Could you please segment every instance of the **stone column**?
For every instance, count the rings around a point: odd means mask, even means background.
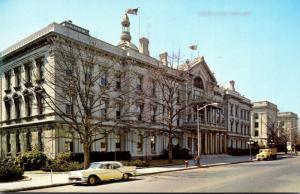
[[[216,136],[216,153],[219,154],[219,133],[217,133]]]
[[[218,150],[219,152],[218,147],[218,135],[216,132],[215,137],[215,154],[218,154]]]
[[[205,119],[204,117],[204,123],[207,124],[208,120],[207,109],[205,106],[204,111],[204,115]]]
[[[214,152],[214,146],[213,133],[210,134],[211,138],[211,154],[215,153]]]
[[[204,142],[205,146],[205,150],[204,151],[206,155],[208,152],[207,147],[208,143],[207,132],[205,132],[205,144]]]
[[[225,133],[224,136],[224,153],[227,153],[227,137]]]
[[[194,137],[193,136],[191,137],[192,141],[192,148],[191,153],[194,154],[194,143],[195,145],[194,141]]]
[[[220,152],[222,155],[223,152],[222,143],[223,139],[222,141],[223,137],[222,133],[220,133],[219,140]]]

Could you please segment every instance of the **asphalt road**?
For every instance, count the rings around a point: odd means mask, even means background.
[[[249,163],[236,164],[191,170],[182,171],[145,176],[133,178],[132,180],[126,182],[120,181],[103,183],[96,186],[89,186],[85,185],[75,186],[72,185],[35,190],[31,190],[28,192],[300,192],[300,157],[295,157],[291,158],[280,158],[275,161],[260,161]]]

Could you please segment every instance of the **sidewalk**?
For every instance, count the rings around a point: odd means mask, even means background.
[[[27,180],[17,181],[5,183],[0,183],[0,192],[3,192],[27,190],[37,188],[41,188],[55,186],[65,185],[70,184],[68,181],[68,173],[53,173],[51,176],[51,173],[39,173],[25,172],[24,175],[28,177]],[[246,162],[250,162],[249,156],[241,156],[219,155],[214,155],[212,156],[203,156],[200,161],[202,167],[207,167],[220,165],[224,165],[236,163]],[[180,165],[175,165],[163,167],[154,167],[137,169],[138,176],[147,175],[165,172],[177,171],[197,168],[192,160],[189,163],[189,167],[185,168],[184,164]]]

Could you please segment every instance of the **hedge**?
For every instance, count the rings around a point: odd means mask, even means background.
[[[23,169],[11,159],[0,160],[0,182],[4,182],[9,181],[21,179],[24,173]]]
[[[48,159],[46,155],[42,152],[37,150],[33,150],[31,151],[27,151],[21,154],[15,158],[16,164],[17,164],[26,171],[37,170],[39,170],[46,165]]]

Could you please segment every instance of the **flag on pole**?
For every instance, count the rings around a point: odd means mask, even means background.
[[[126,14],[130,14],[137,15],[138,9],[139,8],[134,8],[136,9],[128,9],[126,10]]]
[[[192,50],[197,50],[197,46],[199,45],[192,45],[188,47]]]

